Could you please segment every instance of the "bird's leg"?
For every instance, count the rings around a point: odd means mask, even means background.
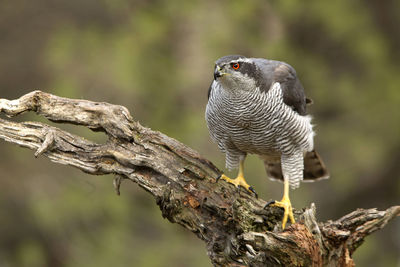
[[[286,178],[284,181],[284,193],[283,197],[281,201],[273,201],[269,202],[264,206],[266,207],[272,205],[270,206],[275,206],[280,207],[284,209],[284,216],[282,222],[282,229],[285,229],[285,227],[288,217],[289,217],[292,224],[296,222],[295,221],[293,214],[292,207],[289,197],[289,182]]]
[[[217,179],[222,179],[234,185],[239,188],[240,185],[248,191],[254,193],[258,198],[258,196],[254,189],[250,186],[249,186],[245,180],[244,175],[244,160],[240,160],[239,169],[239,171],[237,177],[234,179],[232,179],[223,174]]]

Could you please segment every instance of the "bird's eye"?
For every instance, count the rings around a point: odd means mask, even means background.
[[[238,63],[232,63],[231,66],[234,70],[238,70],[240,66],[240,64]]]

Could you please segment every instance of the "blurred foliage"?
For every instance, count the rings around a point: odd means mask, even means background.
[[[14,99],[32,90],[38,89],[67,97],[109,102],[126,106],[141,123],[171,136],[198,150],[222,168],[224,164],[224,157],[210,140],[204,120],[207,90],[212,78],[213,62],[223,55],[234,54],[283,60],[295,67],[309,97],[316,103],[310,108],[317,130],[316,145],[331,171],[331,180],[305,185],[292,193],[292,202],[297,209],[316,202],[320,220],[337,218],[356,208],[385,208],[399,203],[400,189],[400,63],[400,2],[395,0],[339,1],[209,1],[83,0],[0,1],[0,97]],[[204,244],[187,231],[164,220],[153,199],[133,184],[124,182],[121,197],[114,195],[111,176],[92,177],[71,168],[53,164],[44,158],[35,159],[32,152],[1,141],[0,149],[0,266],[210,266]],[[373,236],[354,254],[357,266],[394,266],[399,263],[400,239],[400,225],[398,220]],[[267,181],[261,161],[251,155],[245,164],[248,180],[265,200],[281,198],[282,184]],[[104,134],[90,132],[82,127],[60,125],[65,128],[93,140],[104,141]],[[37,120],[38,116],[26,113],[21,119]]]

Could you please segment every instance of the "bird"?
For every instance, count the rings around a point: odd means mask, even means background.
[[[329,174],[323,161],[314,148],[314,139],[315,133],[311,123],[312,117],[305,112],[307,107],[313,101],[306,97],[303,87],[293,67],[285,62],[260,58],[250,58],[240,55],[230,55],[219,58],[215,63],[214,77],[208,91],[208,101],[206,106],[205,117],[211,138],[226,157],[226,168],[230,170],[239,168],[237,178],[231,179],[223,173],[219,178],[238,187],[242,187],[258,196],[256,192],[246,181],[244,177],[244,162],[247,154],[256,154],[263,160],[267,175],[270,179],[283,181],[284,187],[282,201],[270,201],[265,206],[276,206],[284,209],[284,215],[282,221],[282,228],[284,230],[289,217],[291,224],[295,223],[292,206],[289,196],[289,188],[294,189],[298,188],[301,181],[313,181],[328,178]]]

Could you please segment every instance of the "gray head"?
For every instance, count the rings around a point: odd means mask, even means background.
[[[221,84],[225,89],[230,90],[236,91],[245,90],[253,90],[257,87],[260,87],[262,82],[265,81],[258,62],[261,59],[247,58],[245,56],[237,55],[230,55],[222,57],[215,62],[214,77],[215,81]]]

